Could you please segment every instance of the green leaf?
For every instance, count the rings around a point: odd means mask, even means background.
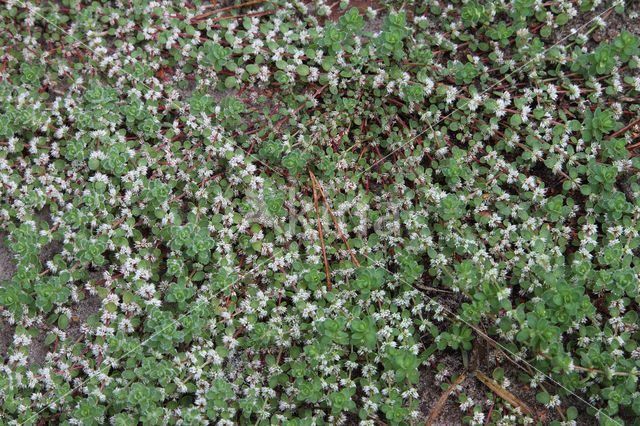
[[[549,393],[545,392],[539,392],[538,394],[537,392],[536,398],[538,402],[544,405],[548,404],[550,401],[550,397]]]
[[[306,76],[308,75],[310,70],[308,66],[304,64],[300,64],[302,65],[298,65],[296,69],[297,73],[302,76]]]
[[[504,376],[504,369],[500,367],[494,369],[492,376],[496,381],[501,382]]]
[[[44,341],[44,345],[49,345],[53,343],[57,338],[58,336],[54,334],[48,334]]]
[[[129,304],[135,301],[135,297],[133,293],[129,291],[125,291],[123,295],[123,302]]]
[[[237,85],[236,78],[232,76],[227,76],[225,79],[225,87],[228,89],[234,88]]]
[[[567,22],[568,24],[569,19],[568,15],[564,13],[561,13],[557,15],[555,21],[557,25],[561,26],[566,24]]]
[[[57,321],[59,329],[65,329],[67,328],[69,323],[69,319],[66,315],[62,314],[58,317],[58,321]]]
[[[322,61],[322,66],[324,70],[324,71],[329,72],[332,68],[335,63],[335,59],[332,57],[324,57]]]

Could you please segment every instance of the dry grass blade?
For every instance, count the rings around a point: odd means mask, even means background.
[[[256,12],[250,13],[230,16],[226,16],[215,18],[211,21],[216,22],[228,19],[237,19],[247,17],[255,17],[269,15],[275,12],[272,10],[268,11]],[[191,23],[196,24],[204,21],[204,19],[198,19],[198,17],[193,17]]]
[[[490,378],[480,371],[477,371],[476,374],[479,380],[483,382],[488,388],[510,404],[514,407],[520,408],[523,413],[533,418],[537,422],[538,420],[532,410],[522,401],[508,391],[503,388],[496,382]]]
[[[323,236],[321,221],[319,212],[318,199],[315,180],[313,173],[309,171],[311,177],[313,190],[315,209],[316,209],[318,225],[318,230],[320,238],[323,255],[324,260],[326,277],[327,283],[327,290],[331,292],[331,288],[330,273],[326,253]]]
[[[632,128],[637,125],[640,124],[640,118],[639,118],[630,123],[614,133],[607,137],[605,140],[608,141],[621,135],[625,133]]]
[[[438,292],[442,293],[451,294],[454,292],[449,290],[436,288],[429,286],[423,285],[415,282],[414,286],[421,290],[428,291]]]
[[[434,408],[425,422],[425,426],[431,426],[438,416],[450,394],[452,393],[456,386],[458,386],[466,377],[466,373],[462,373],[458,379],[454,381],[450,387],[443,393],[437,402]]]
[[[247,2],[232,6],[222,8],[208,12],[193,18],[195,20],[203,19],[209,16],[226,11],[243,7],[261,3],[266,0],[253,0]],[[216,4],[214,1],[213,8]]]
[[[346,238],[342,232],[341,229],[336,220],[329,205],[327,198],[318,182],[313,173],[309,171],[312,181],[314,184],[314,192],[316,184],[323,198],[325,204],[330,214],[334,224],[340,236],[345,244],[354,263],[359,267],[360,265],[357,259],[353,253],[350,247]]]

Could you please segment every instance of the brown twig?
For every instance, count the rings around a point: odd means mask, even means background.
[[[466,377],[466,373],[462,373],[441,396],[437,402],[434,408],[425,422],[425,426],[429,426],[432,425],[440,413],[447,399],[457,385],[458,386]]]
[[[431,291],[444,293],[451,294],[454,292],[449,290],[444,289],[440,289],[429,286],[424,285],[416,283],[416,284],[413,285],[419,289],[426,291]]]
[[[111,228],[111,230],[112,230],[119,226],[127,217],[126,215],[123,215],[121,218],[115,221],[114,222]]]
[[[213,19],[213,23],[221,20],[232,19],[237,19],[247,17],[254,17],[268,15],[274,12],[275,11],[264,11],[262,12],[257,12],[238,15],[230,16],[226,16],[220,17]],[[203,21],[201,20],[195,20],[195,18],[192,18],[192,23],[199,23]]]
[[[477,371],[476,374],[477,378],[482,382],[490,389],[495,393],[514,407],[517,407],[521,409],[522,413],[528,415],[536,421],[539,421],[532,410],[522,401],[506,390],[493,380],[480,371]]]
[[[327,290],[331,292],[331,288],[330,273],[326,253],[324,242],[318,203],[318,197],[317,195],[315,179],[312,172],[308,171],[311,177],[313,190],[315,209],[316,209],[318,225],[318,230],[320,238],[323,255],[325,267],[326,276],[327,284]]]
[[[605,139],[607,141],[616,137],[624,133],[639,123],[640,123],[640,118],[635,120],[626,126],[617,131]]]
[[[314,192],[316,184],[322,196],[326,206],[336,227],[339,234],[343,241],[346,245],[352,259],[357,266],[361,266],[352,251],[350,247],[346,238],[342,232],[340,227],[337,222],[333,214],[323,190],[314,175],[310,170],[309,173],[312,179],[312,183],[314,184]]]
[[[638,143],[635,143],[626,147],[628,148],[626,149],[630,150],[634,149],[640,146],[640,142],[636,142]]]
[[[250,1],[233,6],[226,7],[212,11],[204,13],[204,14],[192,18],[192,20],[198,20],[206,18],[209,16],[226,11],[234,9],[252,5],[261,3],[265,1],[266,0],[254,0]]]

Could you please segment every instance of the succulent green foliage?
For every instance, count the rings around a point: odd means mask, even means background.
[[[394,13],[389,15],[385,18],[383,30],[378,36],[378,40],[381,52],[391,55],[396,59],[401,58],[403,53],[404,39],[407,35],[406,12],[402,12],[400,13]]]
[[[483,22],[487,19],[485,8],[485,6],[475,1],[468,1],[462,8],[461,13],[461,17],[465,26],[474,27]]]
[[[636,35],[632,35],[628,30],[623,30],[618,36],[613,39],[613,46],[615,50],[619,56],[621,61],[628,62],[631,57],[640,53],[640,38]]]
[[[384,279],[385,271],[381,269],[361,268],[358,272],[357,279],[353,281],[353,288],[359,291],[362,297],[366,299],[369,297],[371,291],[379,289],[383,285]]]
[[[91,398],[88,398],[79,402],[77,407],[72,413],[73,417],[79,420],[83,424],[92,425],[96,425],[100,424],[99,420],[103,415],[105,411],[105,407],[98,402],[95,397]]]
[[[307,161],[308,156],[298,150],[293,150],[286,155],[282,159],[282,164],[288,171],[292,175],[296,175],[302,173],[305,168]]]
[[[478,71],[472,63],[468,62],[463,65],[457,62],[456,81],[457,84],[470,84],[475,78],[478,74]]]
[[[588,110],[585,112],[584,129],[582,133],[583,138],[587,141],[594,139],[598,141],[602,140],[605,135],[620,127],[620,123],[616,122],[612,110],[603,110],[599,107],[592,111]]]
[[[201,67],[211,67],[217,71],[222,71],[224,67],[230,71],[236,70],[235,63],[230,58],[232,51],[229,47],[224,46],[218,43],[214,43],[208,39],[200,48],[199,51],[202,56],[200,63]]]
[[[597,47],[593,54],[590,55],[589,60],[589,72],[601,75],[606,74],[610,74],[615,64],[615,51],[612,46],[606,43],[603,43]]]
[[[384,363],[395,371],[395,380],[398,382],[407,381],[414,384],[418,382],[419,378],[418,366],[422,363],[416,355],[405,349],[398,349],[389,347],[387,350],[387,356]]]
[[[512,35],[514,31],[512,26],[507,26],[506,21],[501,21],[496,25],[487,30],[487,36],[493,40],[499,42],[501,46],[505,47],[509,44],[509,39]]]
[[[318,325],[318,330],[322,337],[321,343],[322,342],[326,345],[332,342],[340,344],[346,344],[348,341],[348,334],[344,331],[346,327],[346,319],[343,317],[338,317],[334,319],[327,319]]]
[[[68,299],[71,293],[69,288],[65,285],[64,278],[68,276],[68,273],[66,276],[56,277],[50,277],[43,281],[35,283],[34,290],[36,294],[35,301],[35,306],[39,309],[45,312],[49,312],[53,309],[54,305],[64,304]]]
[[[352,339],[352,343],[359,344],[363,343],[370,349],[374,349],[377,341],[377,329],[375,318],[368,316],[363,319],[353,319],[351,323]]]
[[[339,18],[339,25],[345,30],[352,33],[357,33],[363,28],[365,24],[364,19],[357,8],[353,7],[347,12]]]

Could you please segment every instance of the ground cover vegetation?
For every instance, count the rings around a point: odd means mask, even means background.
[[[586,423],[631,424],[640,416],[639,252],[638,119],[640,40],[630,27],[596,43],[591,36],[616,19],[637,19],[637,7],[621,0],[523,0],[379,1],[371,8],[361,2],[285,1],[222,2],[123,0],[98,2],[5,0],[0,15],[0,232],[14,266],[0,285],[0,311],[3,333],[12,332],[0,365],[0,423],[17,424],[407,424],[433,421],[443,404],[422,399],[424,375],[435,374],[438,393],[457,399],[462,421],[472,424]],[[466,396],[460,384],[477,379],[487,397]],[[79,321],[75,308],[93,299],[96,308]],[[447,355],[462,360],[457,372],[440,361]],[[32,350],[39,343],[47,354],[34,361]],[[523,402],[522,388],[535,396]]]

